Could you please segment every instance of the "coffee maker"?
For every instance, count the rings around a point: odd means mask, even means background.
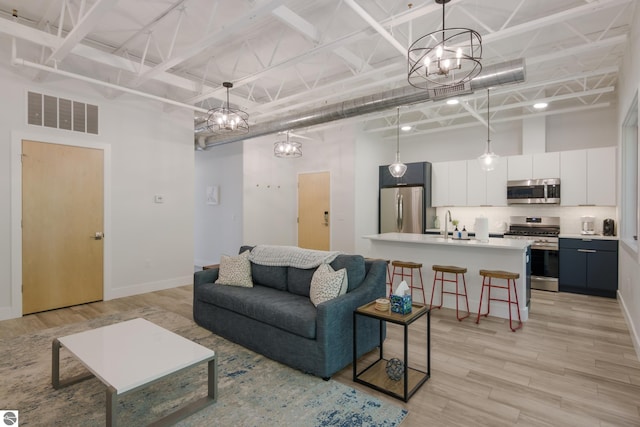
[[[591,235],[595,234],[595,217],[591,216],[582,216],[581,219],[581,234],[586,235]]]
[[[614,236],[615,234],[615,224],[613,219],[609,218],[608,218],[603,221],[603,235],[606,236]]]

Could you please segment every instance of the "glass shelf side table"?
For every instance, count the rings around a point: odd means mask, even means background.
[[[380,311],[375,309],[375,301],[354,309],[353,316],[353,381],[367,386],[401,400],[407,402],[410,398],[430,377],[430,311],[425,304],[412,303],[412,312],[404,315],[389,311]],[[378,358],[358,373],[357,360],[357,321],[359,316],[365,316],[371,318],[378,319],[380,323],[379,353]],[[387,375],[386,368],[388,360],[384,358],[382,322],[388,322],[403,326],[404,340],[403,374],[399,380],[393,380]],[[410,367],[408,355],[408,339],[409,325],[426,315],[426,371]]]

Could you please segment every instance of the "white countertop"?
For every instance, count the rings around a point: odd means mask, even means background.
[[[445,239],[439,236],[431,235],[407,233],[384,233],[380,234],[362,236],[364,238],[372,240],[393,242],[422,244],[427,245],[442,245],[466,247],[488,248],[493,249],[503,249],[524,250],[533,242],[529,240],[513,239],[491,238],[487,241],[480,241],[473,238],[469,240],[459,240],[451,238]]]
[[[590,235],[578,234],[560,234],[559,237],[560,238],[585,239],[590,240],[619,240],[619,236],[606,236],[599,234]]]

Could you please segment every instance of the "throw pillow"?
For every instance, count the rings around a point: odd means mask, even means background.
[[[224,285],[246,287],[253,287],[251,272],[251,265],[249,259],[249,251],[246,251],[237,256],[232,256],[222,255],[220,261],[219,276],[215,283],[217,284]]]
[[[314,273],[311,281],[310,290],[310,300],[316,307],[321,303],[328,301],[346,293],[348,286],[348,281],[346,271],[344,268],[337,271],[334,271],[329,264],[321,264]]]

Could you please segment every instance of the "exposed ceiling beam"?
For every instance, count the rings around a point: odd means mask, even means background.
[[[370,15],[360,6],[353,0],[343,0],[344,2],[377,32],[395,48],[406,59],[408,56],[407,48],[399,43],[390,33],[386,31],[382,25]]]
[[[629,3],[633,0],[598,0],[591,3],[569,9],[552,15],[548,15],[541,18],[525,22],[525,23],[502,29],[498,31],[483,36],[483,43],[490,43],[496,40],[501,40],[531,31],[535,31],[549,26],[554,24],[563,23],[571,19],[597,13],[608,8],[615,7]]]
[[[67,35],[48,58],[47,62],[59,62],[66,57],[79,42],[103,19],[105,14],[112,10],[119,0],[97,0],[88,12],[84,16],[80,17],[77,24]]]
[[[179,54],[162,62],[151,69],[143,73],[133,81],[133,86],[137,86],[161,73],[166,71],[199,54],[211,46],[244,31],[247,27],[271,12],[282,4],[285,0],[265,0],[260,2],[257,6],[245,13],[233,22],[226,26],[196,42]]]

